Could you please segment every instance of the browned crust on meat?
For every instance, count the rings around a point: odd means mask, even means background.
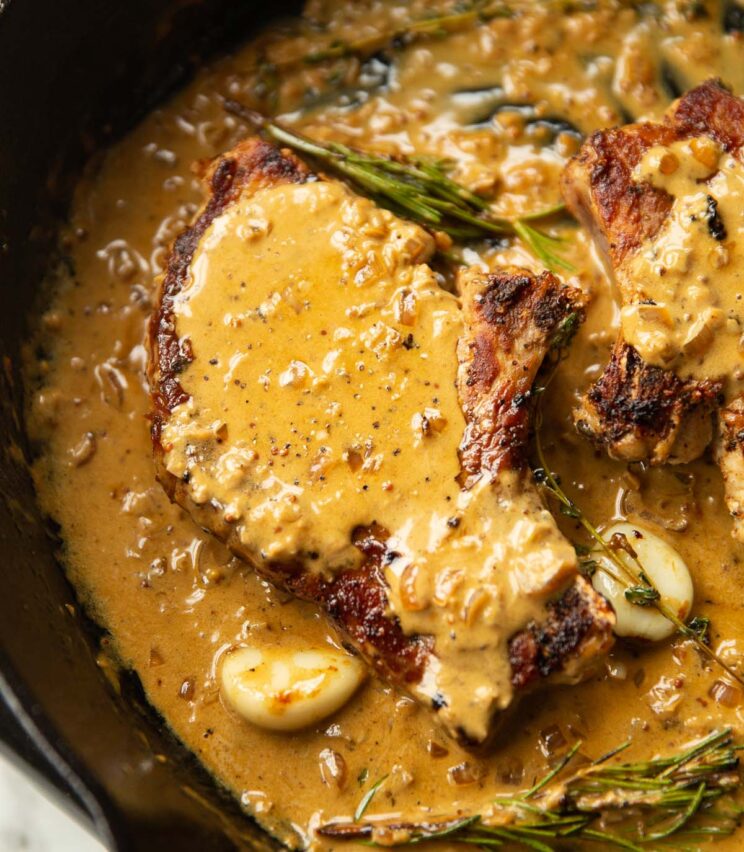
[[[723,428],[724,439],[723,440],[723,448],[727,451],[744,451],[744,400],[738,399],[721,411],[721,421]]]
[[[634,124],[593,134],[563,172],[562,188],[568,207],[593,234],[616,270],[627,256],[659,232],[673,204],[672,196],[648,182],[635,183],[631,174],[649,147],[707,134],[729,151],[744,145],[744,101],[734,96],[719,80],[709,80],[686,94],[670,108],[662,124]],[[683,381],[672,372],[645,364],[634,348],[619,339],[604,374],[588,391],[573,415],[580,431],[615,457],[630,460],[650,459],[654,463],[689,461],[700,455],[713,437],[712,414],[720,404],[721,383],[710,381]],[[620,288],[633,288],[633,282],[624,282],[620,274]]]
[[[467,335],[458,345],[460,397],[467,423],[460,451],[464,485],[485,471],[496,473],[502,469],[521,469],[525,467],[531,415],[531,390],[537,373],[550,346],[550,341],[563,321],[572,313],[582,314],[583,298],[577,290],[565,286],[548,271],[535,276],[522,269],[505,269],[491,274],[465,273],[461,286]]]
[[[648,149],[656,145],[668,144],[676,137],[671,129],[660,125],[641,124],[633,126],[633,132],[629,133],[627,127],[596,132],[585,142],[576,158],[568,163],[562,179],[562,191],[568,207],[586,228],[595,234],[614,264],[619,264],[625,256],[658,231],[671,209],[672,199],[668,193],[647,183],[635,184],[632,179],[633,170]],[[581,174],[588,175],[588,183],[579,178]],[[588,184],[590,193],[584,191]]]
[[[382,676],[404,685],[415,684],[420,680],[433,644],[431,637],[404,635],[397,618],[390,618],[386,583],[384,575],[385,565],[396,556],[386,546],[387,532],[376,525],[355,530],[353,541],[366,558],[358,568],[342,571],[329,580],[316,573],[307,571],[277,568],[272,575],[273,579],[285,588],[300,597],[318,603]]]
[[[208,201],[190,226],[177,237],[172,248],[161,284],[157,309],[150,318],[149,335],[151,354],[148,373],[153,401],[152,432],[154,440],[158,441],[162,422],[173,408],[187,400],[188,396],[181,385],[179,375],[193,359],[190,342],[179,337],[173,317],[173,301],[181,291],[189,275],[189,268],[200,239],[215,218],[219,215],[244,192],[254,192],[262,187],[284,183],[302,183],[314,178],[306,166],[289,152],[280,150],[259,138],[249,138],[207,166],[203,176],[209,191]]]
[[[636,183],[631,174],[648,149],[657,145],[668,145],[677,140],[706,135],[716,139],[728,151],[744,145],[744,102],[735,96],[718,80],[709,80],[686,94],[670,109],[663,124],[640,123],[596,132],[583,144],[581,150],[567,165],[562,178],[562,191],[569,209],[598,239],[616,267],[628,254],[657,233],[670,211],[673,201],[669,194],[648,182]]]
[[[744,146],[744,100],[733,95],[726,85],[718,78],[707,81],[684,95],[672,108],[668,121],[673,124],[678,138],[688,138],[704,135],[710,136],[720,143],[725,150],[732,151]]]
[[[672,372],[646,364],[634,348],[621,339],[616,342],[610,361],[603,374],[590,389],[575,412],[575,422],[580,432],[596,442],[606,446],[611,454],[630,461],[647,459],[662,461],[675,453],[694,457],[701,453],[712,437],[712,414],[720,403],[721,384],[717,382],[683,381]],[[689,428],[693,417],[700,418],[702,428],[694,446],[680,444],[694,439],[693,430]]]
[[[523,690],[565,668],[566,660],[576,655],[577,649],[591,640],[597,640],[605,646],[609,646],[609,636],[597,628],[604,620],[607,625],[612,624],[612,614],[609,604],[595,593],[591,586],[581,577],[557,600],[548,605],[546,619],[540,623],[534,622],[510,641],[509,654],[512,671],[512,683],[515,689]]]
[[[481,424],[462,445],[469,472],[524,466],[524,449],[528,438],[530,388],[555,330],[569,313],[578,309],[580,295],[547,273],[536,277],[521,269],[489,276],[467,291],[465,302],[470,305],[473,342],[464,342],[469,366],[460,390],[467,420]],[[195,520],[243,556],[235,528],[224,520],[218,507],[191,502],[187,484],[166,471],[159,439],[160,426],[175,406],[189,398],[179,381],[179,374],[192,358],[187,341],[180,341],[173,317],[173,302],[186,281],[197,244],[212,221],[243,193],[250,193],[264,186],[318,179],[296,158],[262,141],[251,138],[212,163],[204,172],[210,199],[191,225],[175,242],[160,291],[160,302],[150,324],[150,377],[153,400],[153,437],[157,475],[172,500],[187,508]],[[373,524],[354,532],[354,543],[364,556],[360,565],[327,578],[299,563],[255,566],[266,578],[297,596],[317,603],[382,677],[406,688],[420,681],[429,656],[435,652],[431,636],[405,635],[397,618],[390,614],[384,567],[398,555],[387,549],[387,532]],[[605,649],[611,641],[611,617],[603,600],[579,577],[574,585],[549,606],[545,626],[533,624],[512,639],[513,683],[522,691],[547,676],[569,671],[588,647]],[[520,374],[514,365],[524,361],[525,367]],[[549,647],[540,647],[541,637],[550,642]],[[433,710],[444,706],[434,697]],[[587,617],[592,606],[596,618]],[[488,423],[494,432],[489,440]]]
[[[583,319],[584,296],[577,290],[563,285],[552,273],[544,272],[536,276],[520,268],[508,268],[488,275],[470,270],[459,277],[467,333],[458,344],[460,398],[467,424],[460,450],[463,486],[467,487],[485,473],[495,475],[504,470],[521,470],[528,478],[527,453],[532,411],[532,389],[538,372],[560,326],[573,314]],[[509,651],[513,687],[520,693],[554,675],[560,678],[570,677],[571,661],[595,659],[611,645],[612,615],[607,603],[579,576],[562,595],[548,604],[544,620],[532,623],[510,640]]]

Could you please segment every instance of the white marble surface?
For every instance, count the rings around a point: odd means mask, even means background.
[[[40,788],[2,755],[0,755],[0,851],[5,852],[104,852],[103,846],[90,836],[88,832],[43,794]]]

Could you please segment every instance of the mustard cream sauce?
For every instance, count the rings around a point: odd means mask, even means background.
[[[465,492],[457,482],[465,423],[456,390],[456,345],[464,330],[458,299],[441,287],[426,261],[433,253],[433,239],[418,227],[397,218],[333,181],[271,187],[245,198],[212,222],[193,257],[191,277],[173,305],[175,329],[189,344],[193,359],[178,380],[190,399],[174,409],[161,434],[166,470],[187,483],[188,496],[198,505],[215,502],[228,526],[230,547],[253,564],[301,561],[305,569],[329,576],[359,564],[362,554],[352,543],[354,529],[379,523],[389,534],[388,547],[396,556],[386,567],[391,609],[407,634],[432,635],[436,649],[420,682],[411,685],[412,694],[444,705],[439,714],[446,727],[479,742],[487,737],[494,713],[509,706],[512,694],[508,639],[544,614],[543,604],[576,570],[575,552],[534,494],[526,492],[523,474],[507,471],[494,482],[487,475]]]
[[[577,134],[544,123],[558,115],[583,133],[631,118],[658,118],[671,100],[661,75],[663,60],[683,88],[717,75],[744,94],[741,39],[721,32],[722,5],[665,2],[656,8],[604,1],[577,9],[554,3],[514,3],[515,14],[392,51],[387,80],[376,90],[367,79],[385,70],[352,56],[310,65],[293,61],[338,39],[378,38],[435,7],[427,4],[316,2],[308,4],[305,21],[272,29],[234,54],[204,68],[197,79],[95,162],[81,182],[61,242],[68,259],[50,277],[50,303],[28,355],[29,428],[41,451],[34,472],[43,508],[60,523],[64,564],[86,610],[105,628],[120,664],[133,670],[175,734],[265,827],[293,847],[350,847],[317,839],[313,830],[322,822],[351,815],[373,783],[387,775],[367,811],[370,820],[473,813],[487,808],[495,794],[526,788],[576,741],[589,759],[632,737],[631,758],[670,752],[711,729],[731,724],[738,738],[744,731],[744,698],[737,686],[721,691],[721,677],[680,637],[649,648],[618,643],[603,672],[580,686],[538,694],[525,701],[493,752],[475,755],[461,749],[414,703],[372,677],[337,714],[292,735],[267,732],[241,719],[220,697],[218,673],[227,652],[247,644],[260,651],[321,649],[337,641],[315,608],[275,591],[168,501],[154,477],[144,381],[144,332],[153,286],[171,242],[204,200],[190,164],[232,146],[246,131],[222,110],[223,94],[281,115],[305,132],[379,151],[415,151],[452,160],[457,179],[494,196],[497,210],[509,216],[542,208],[558,200],[558,174],[578,143]],[[544,437],[551,466],[562,474],[563,485],[597,524],[625,520],[648,525],[681,553],[693,575],[697,613],[712,618],[711,646],[731,664],[739,665],[743,654],[744,548],[731,540],[718,471],[707,461],[654,471],[601,458],[573,431],[570,413],[577,395],[601,372],[620,323],[619,311],[587,234],[560,222],[553,231],[567,238],[561,251],[577,268],[570,281],[592,295],[588,316],[548,393]],[[467,261],[485,268],[507,263],[538,265],[523,246],[474,244],[464,251]],[[314,358],[315,347],[306,347],[276,368],[289,379],[281,390],[298,395],[302,369],[290,363]],[[574,520],[561,516],[560,525],[571,541],[583,542]],[[457,416],[450,411],[446,429],[432,439],[445,442]],[[742,839],[735,835],[715,848],[738,850]],[[399,424],[410,446],[414,433],[405,420]],[[447,488],[435,483],[439,500]]]
[[[631,303],[622,308],[623,335],[649,363],[672,369],[684,378],[725,379],[728,399],[740,396],[744,379],[744,269],[740,259],[744,234],[744,166],[737,155],[724,152],[710,137],[699,137],[649,149],[636,169],[635,178],[666,190],[674,199],[671,213],[658,234],[642,246],[620,273],[633,290]]]
[[[398,220],[334,182],[318,182],[265,189],[214,220],[194,256],[192,279],[176,300],[174,312],[178,332],[190,341],[195,360],[185,369],[182,384],[191,398],[175,410],[162,435],[167,470],[180,478],[187,474],[189,495],[199,505],[215,497],[236,529],[243,548],[254,561],[282,561],[317,553],[318,570],[326,573],[358,563],[361,555],[351,542],[351,530],[374,520],[394,530],[409,517],[421,517],[424,502],[432,508],[431,526],[436,529],[457,493],[458,445],[465,425],[454,386],[456,342],[463,330],[456,298],[439,287],[425,260],[433,253],[433,239],[416,226]],[[413,533],[428,539],[429,530],[422,528]]]

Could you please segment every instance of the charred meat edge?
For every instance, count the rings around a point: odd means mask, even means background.
[[[322,179],[289,152],[257,138],[249,138],[201,169],[210,197],[193,222],[175,241],[160,286],[159,300],[149,326],[149,376],[153,405],[151,430],[158,477],[172,500],[188,508],[195,520],[228,543],[232,530],[216,508],[191,504],[186,483],[166,471],[160,439],[162,425],[175,407],[189,399],[179,376],[194,357],[189,341],[179,338],[173,311],[174,301],[185,284],[197,245],[212,221],[244,194],[280,184],[309,182]],[[462,450],[463,478],[472,480],[482,465],[497,470],[503,466],[523,470],[526,477],[525,449],[530,413],[528,398],[534,374],[547,349],[551,333],[575,306],[575,293],[547,273],[537,278],[522,271],[488,278],[486,286],[464,402],[465,415],[474,411],[486,377],[493,378],[493,351],[504,342],[513,347],[515,333],[529,325],[536,329],[542,348],[531,373],[493,397],[492,409],[497,418],[496,431],[488,432],[470,421]],[[357,569],[343,571],[328,580],[296,563],[261,566],[261,572],[279,587],[321,606],[339,630],[383,678],[405,689],[421,680],[429,655],[434,652],[432,637],[404,634],[396,618],[389,616],[384,566],[394,557],[386,546],[387,531],[373,524],[353,531],[353,541],[365,558]],[[545,622],[531,624],[511,639],[509,648],[513,686],[521,693],[552,675],[576,678],[577,659],[597,657],[611,645],[612,614],[610,608],[583,578],[577,577],[572,585],[547,605]]]
[[[744,143],[744,101],[732,95],[720,80],[710,80],[687,93],[669,109],[663,124],[646,123],[600,131],[590,137],[564,171],[562,188],[568,207],[591,232],[614,268],[621,264],[626,257],[658,233],[673,206],[673,196],[647,182],[634,183],[632,172],[649,148],[703,135],[713,138],[728,152],[739,150]],[[648,459],[654,464],[669,461],[691,461],[702,453],[713,436],[713,415],[722,403],[722,382],[683,380],[672,371],[646,364],[634,348],[620,339],[614,348],[609,365],[576,409],[575,420],[580,431],[607,449],[611,456],[632,461]]]

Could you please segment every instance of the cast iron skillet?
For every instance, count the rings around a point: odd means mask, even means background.
[[[97,632],[80,611],[55,558],[56,536],[37,508],[26,464],[31,450],[24,436],[18,352],[27,334],[28,319],[38,302],[37,287],[53,246],[54,224],[64,214],[76,173],[92,148],[123,132],[187,75],[199,58],[242,37],[272,14],[290,10],[291,0],[275,0],[269,13],[258,0],[0,0],[0,697],[0,734],[6,748],[44,779],[112,850],[192,850],[273,849],[277,846],[254,826],[168,733],[144,701],[133,677],[118,694],[96,665]]]

